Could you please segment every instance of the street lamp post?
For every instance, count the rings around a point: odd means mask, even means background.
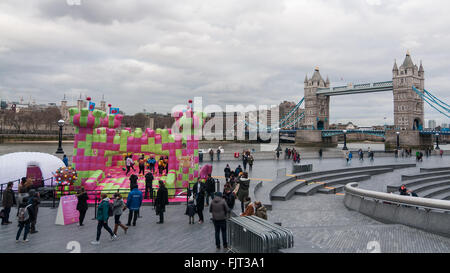
[[[397,149],[399,152],[400,148],[400,139],[399,141],[400,132],[396,132],[397,136]]]
[[[62,141],[63,127],[65,122],[62,119],[58,121],[59,131],[59,141],[58,148],[56,152],[56,154],[64,154],[64,152],[62,148]]]
[[[347,130],[343,130],[344,136],[344,145],[343,150],[348,150],[346,140],[346,136]]]
[[[439,143],[439,133],[436,133],[436,148],[434,149],[439,150],[440,150]]]

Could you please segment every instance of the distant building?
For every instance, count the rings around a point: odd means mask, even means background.
[[[441,127],[444,128],[449,128],[449,124],[447,123],[442,123]]]
[[[436,121],[434,120],[429,120],[428,123],[428,128],[433,129],[437,128],[436,127]]]

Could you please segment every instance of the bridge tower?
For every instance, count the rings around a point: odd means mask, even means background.
[[[317,130],[325,130],[329,128],[329,106],[330,98],[327,96],[317,95],[318,88],[329,88],[330,84],[328,76],[326,82],[322,77],[319,71],[319,67],[316,67],[312,78],[308,79],[308,77],[306,74],[304,85],[305,109],[305,121],[304,123],[307,128]]]
[[[398,69],[396,61],[394,64],[393,71],[393,85],[394,107],[394,120],[395,128],[399,130],[422,130],[424,123],[424,100],[411,88],[414,86],[423,92],[424,88],[424,69],[421,62],[419,69],[413,62],[409,52],[407,52],[405,59],[402,65]]]

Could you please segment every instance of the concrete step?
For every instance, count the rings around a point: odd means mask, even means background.
[[[335,185],[333,186],[326,186],[322,188],[320,188],[317,192],[317,193],[328,194],[335,194],[343,191],[345,186],[346,185]]]
[[[442,167],[438,168],[420,168],[420,172],[422,173],[429,172],[447,171],[450,171],[450,167]]]
[[[295,195],[307,196],[315,193],[320,189],[324,188],[325,184],[324,182],[314,182],[299,188],[300,189],[296,190]]]
[[[442,192],[438,194],[433,196],[434,197],[429,197],[433,199],[446,200],[450,200],[450,191],[445,191],[447,192]]]
[[[346,172],[342,173],[325,175],[315,176],[305,179],[309,182],[327,182],[327,181],[336,179],[341,178],[357,176],[362,175],[367,175],[371,176],[372,175],[376,175],[391,172],[393,172],[394,168],[376,168],[378,169],[373,169],[358,171]]]
[[[387,186],[387,192],[398,192],[399,187],[403,184],[405,184],[408,188],[413,187],[417,187],[417,186],[433,182],[441,181],[450,180],[450,175],[444,175],[442,176],[438,176],[429,178],[425,178],[413,180],[411,180],[407,182],[400,181],[393,184]]]
[[[434,196],[436,196],[442,193],[448,193],[446,194],[450,195],[450,183],[449,185],[445,185],[437,187],[434,187],[420,192],[420,197],[429,198],[434,198]]]
[[[275,200],[284,201],[290,199],[297,189],[306,185],[308,183],[304,180],[296,180],[278,189],[278,190],[271,194],[271,200]]]
[[[422,178],[429,178],[433,177],[446,175],[450,175],[450,170],[448,171],[444,171],[430,172],[413,175],[402,175],[401,180],[404,181],[414,180]]]
[[[326,180],[325,182],[325,186],[332,186],[338,184],[346,185],[347,184],[351,182],[358,182],[368,180],[371,178],[371,175],[356,175],[358,176],[354,176],[348,177],[340,178],[332,180]]]
[[[427,190],[439,188],[445,186],[450,186],[450,179],[445,181],[440,181],[431,183],[423,184],[425,185],[420,185],[412,187],[406,187],[410,190],[416,192],[419,196],[423,196],[422,192],[427,192]]]

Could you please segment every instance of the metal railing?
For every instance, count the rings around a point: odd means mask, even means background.
[[[409,206],[426,209],[427,210],[436,210],[441,211],[450,212],[450,201],[433,199],[417,197],[403,196],[390,193],[385,193],[362,189],[358,188],[358,183],[348,183],[344,189],[346,194],[360,197],[364,199],[366,198],[371,199],[378,201],[388,202],[392,204],[400,205]]]
[[[290,230],[274,224],[255,216],[251,216],[247,217],[235,217],[228,220],[227,234],[231,251],[231,252],[248,253],[278,253],[279,249],[292,248],[294,245],[294,238],[293,234]]]

